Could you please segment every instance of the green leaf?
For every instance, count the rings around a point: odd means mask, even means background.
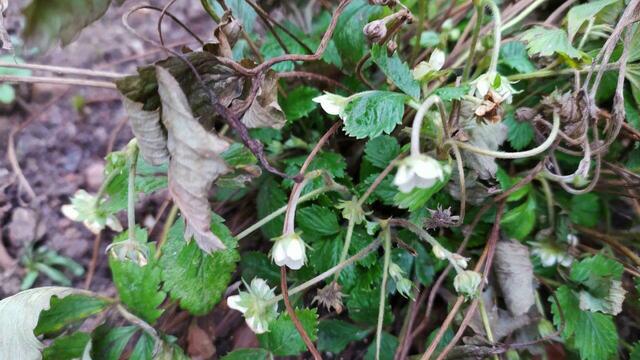
[[[313,246],[313,250],[309,254],[309,261],[317,273],[323,272],[338,264],[340,260],[340,257],[344,243],[342,239],[343,235],[341,233],[338,237],[331,239],[324,239],[316,241]]]
[[[109,256],[109,265],[111,269],[114,284],[117,290],[121,301],[131,312],[140,317],[148,323],[153,324],[161,315],[163,310],[157,308],[163,303],[166,296],[165,292],[161,290],[161,275],[162,271],[152,253],[148,260],[148,264],[141,267],[136,262],[130,261],[120,261],[113,257]],[[146,245],[148,235],[146,230],[136,227],[136,240]],[[128,239],[128,230],[114,239],[114,243]]]
[[[589,278],[594,276],[611,278],[617,280],[621,280],[624,269],[623,265],[616,261],[599,254],[588,258],[587,258],[573,264],[571,270],[571,280],[581,283],[585,283]]]
[[[399,344],[398,339],[394,336],[390,334],[385,331],[383,331],[381,335],[380,357],[378,358],[381,360],[394,360],[394,355]],[[374,360],[376,351],[376,342],[374,338],[368,348],[364,358],[366,360]]]
[[[280,269],[269,258],[266,254],[258,251],[250,251],[252,252],[243,253],[241,259],[240,266],[242,270],[242,277],[245,281],[249,282],[256,277],[264,279],[269,283],[279,283],[280,279]]]
[[[311,100],[321,94],[316,88],[301,86],[288,93],[286,98],[280,99],[280,103],[285,114],[288,122],[292,122],[296,120],[304,117],[316,109],[316,104]]]
[[[631,350],[629,359],[632,360],[640,360],[640,342],[636,342],[634,345],[632,350]]]
[[[111,328],[111,327],[105,324],[98,327],[92,334],[92,342],[91,359],[96,360],[119,360],[124,349],[131,338],[138,329],[136,326],[128,326]]]
[[[524,149],[530,144],[534,137],[534,131],[533,127],[529,122],[521,121],[516,120],[514,115],[515,114],[511,113],[506,116],[504,123],[508,128],[508,140],[511,145],[515,150],[519,151]]]
[[[442,180],[438,180],[432,187],[424,189],[422,188],[415,188],[411,191],[407,193],[397,192],[394,198],[394,203],[400,208],[407,209],[411,212],[415,211],[423,207],[430,198],[447,184],[451,176],[451,171],[445,171],[445,178]]]
[[[469,85],[464,85],[459,87],[450,87],[452,86],[445,87],[441,87],[435,90],[435,94],[439,96],[442,101],[446,101],[459,100],[469,93]]]
[[[232,143],[221,155],[222,159],[231,167],[241,167],[249,165],[253,165],[257,163],[257,160],[253,154],[250,150],[240,143]]]
[[[573,58],[578,59],[582,57],[582,53],[573,47],[568,38],[566,32],[562,29],[549,29],[539,26],[538,26],[526,31],[521,35],[522,39],[527,42],[528,53],[532,56],[538,54],[541,56],[551,56],[555,53],[561,54]]]
[[[261,219],[287,204],[288,197],[273,177],[268,177],[260,187],[256,200],[258,217]],[[284,221],[284,215],[278,216],[278,217],[261,227],[261,229],[265,237],[269,239],[274,238],[281,235]]]
[[[23,36],[30,47],[34,47],[43,52],[60,39],[63,45],[67,45],[73,41],[81,30],[101,17],[107,10],[112,0],[33,0],[30,5],[23,9],[23,13],[26,23],[23,32]],[[121,3],[125,0],[120,0],[116,3]]]
[[[413,77],[408,65],[400,59],[396,51],[392,56],[388,56],[386,46],[381,46],[378,44],[374,44],[371,50],[372,59],[380,68],[383,72],[397,87],[408,95],[415,99],[420,98],[420,85]]]
[[[371,325],[375,325],[377,321],[379,304],[380,292],[378,288],[372,289],[357,287],[350,293],[346,304],[349,317],[356,322]],[[388,324],[392,322],[394,318],[389,302],[387,300],[385,303],[384,319],[384,323]],[[367,270],[368,274],[372,270]],[[380,281],[380,277],[375,280]]]
[[[565,321],[564,325],[563,338],[568,341],[572,338],[574,347],[579,351],[581,359],[592,360],[608,359],[617,352],[618,336],[614,321],[612,316],[594,312],[580,310],[578,299],[568,286],[564,285],[556,290],[556,295]],[[552,310],[555,327],[561,327],[561,318],[559,310],[552,298],[548,300],[552,302]]]
[[[258,339],[262,347],[270,351],[277,356],[293,356],[298,355],[306,351],[306,346],[297,330],[287,314],[283,313],[279,318],[269,324],[269,332],[258,335]],[[315,309],[303,309],[294,311],[300,322],[312,341],[317,340],[318,322],[318,316]]]
[[[167,240],[162,249],[162,255],[160,259],[160,266],[163,270],[162,277],[164,284],[164,290],[169,292],[171,298],[180,302],[180,306],[194,315],[202,315],[208,313],[220,300],[230,280],[240,257],[236,249],[237,241],[231,234],[229,230],[223,223],[223,219],[216,214],[212,213],[211,231],[224,243],[227,249],[213,252],[209,255],[203,252],[193,240],[187,244],[184,239],[184,222],[181,218],[170,230]]]
[[[338,20],[333,40],[346,68],[351,69],[354,67],[361,57],[365,55],[367,47],[367,42],[362,30],[370,17],[380,11],[380,7],[371,6],[364,0],[355,0],[348,5]]]
[[[447,345],[454,337],[454,333],[452,329],[448,328],[445,332],[437,345],[433,355],[438,356],[444,349]],[[429,335],[425,344],[427,347],[433,342],[439,331],[439,329],[434,329]]]
[[[534,71],[537,69],[528,57],[525,45],[520,41],[510,41],[503,44],[500,49],[500,56],[503,63],[519,73],[529,73]]]
[[[49,334],[56,333],[62,330],[67,326],[73,324],[93,315],[97,314],[101,312],[111,305],[110,301],[92,296],[77,294],[72,294],[61,299],[55,296],[50,299],[50,308],[41,312],[39,318],[38,323],[34,330],[35,335]]]
[[[330,319],[326,320],[322,320],[319,325],[317,349],[323,352],[330,352],[337,355],[343,351],[351,342],[363,340],[365,338],[371,333],[371,330],[365,329],[364,330],[354,325],[344,321],[335,319]]]
[[[148,333],[142,332],[131,354],[130,360],[141,360],[152,359],[155,348],[155,341]]]
[[[400,153],[400,146],[397,140],[393,137],[386,135],[382,135],[369,140],[365,146],[365,158],[373,165],[379,168],[383,169],[387,167],[391,161],[395,159]]]
[[[76,332],[72,334],[56,338],[52,344],[42,351],[42,356],[43,360],[72,360],[81,358],[87,345],[91,339],[89,334],[81,332]]]
[[[246,1],[242,0],[226,0],[226,3],[232,12],[233,16],[242,24],[243,28],[246,32],[251,34],[257,19],[257,13]]]
[[[618,2],[618,0],[600,0],[586,3],[575,6],[570,9],[567,15],[568,27],[567,25],[569,38],[573,39],[583,24],[587,21],[594,17],[607,6]]]
[[[577,195],[572,197],[570,205],[570,213],[569,211],[570,218],[573,223],[589,227],[594,227],[600,221],[600,202],[598,196],[593,193],[586,193],[588,194]]]
[[[344,117],[344,127],[347,135],[360,139],[368,137],[371,138],[377,137],[383,133],[389,134],[393,131],[397,124],[401,123],[404,110],[404,103],[406,96],[402,94],[385,91],[368,91],[358,94],[346,107]]]
[[[535,228],[536,217],[535,213],[536,209],[536,202],[534,196],[529,195],[526,201],[520,205],[506,212],[501,220],[501,224],[504,229],[510,236],[519,240],[523,240]]]
[[[337,216],[331,209],[314,204],[313,205],[300,209],[296,215],[296,222],[303,231],[303,237],[305,233],[325,235],[332,235],[337,233],[340,231],[340,227]]]
[[[500,185],[501,191],[506,191],[513,187],[517,182],[521,180],[519,177],[513,178],[510,177],[505,170],[499,167],[496,173],[496,178]],[[508,202],[517,201],[521,199],[525,196],[529,194],[532,189],[532,185],[528,184],[513,192],[507,199]]]
[[[599,313],[580,311],[581,314],[576,325],[575,334],[575,346],[579,351],[582,359],[587,360],[592,360],[607,359],[617,352],[618,340],[618,336],[614,321],[612,316]]]
[[[268,350],[257,348],[246,348],[242,349],[239,349],[229,353],[221,358],[221,360],[265,360],[269,359],[270,354]]]

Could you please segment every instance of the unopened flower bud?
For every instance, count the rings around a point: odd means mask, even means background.
[[[406,298],[412,298],[412,293],[413,283],[407,278],[403,277],[398,280],[396,280],[396,287],[399,293]]]
[[[350,98],[330,93],[325,91],[325,94],[312,99],[313,102],[319,103],[324,111],[331,115],[337,115],[341,116],[344,112],[347,105],[350,101]]]
[[[387,30],[386,23],[383,18],[379,20],[375,20],[365,25],[363,29],[363,32],[369,41],[373,42],[377,42],[383,38],[387,34]]]
[[[445,249],[440,245],[435,245],[432,250],[435,257],[441,260],[443,260],[447,258],[447,250]]]
[[[391,263],[389,266],[389,275],[395,280],[402,278],[404,276],[404,272],[396,263],[392,262]]]
[[[545,319],[541,319],[537,326],[538,328],[538,332],[541,337],[545,337],[550,335],[554,333],[555,329],[553,325],[549,320]]]
[[[481,283],[482,279],[480,274],[474,271],[466,270],[458,273],[454,279],[454,287],[459,294],[464,296],[468,298],[475,296]]]
[[[392,40],[387,42],[387,52],[388,56],[392,56],[395,52],[397,50],[398,46],[397,42],[396,42]]]

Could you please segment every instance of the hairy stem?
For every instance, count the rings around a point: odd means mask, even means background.
[[[136,199],[135,180],[137,168],[137,164],[139,149],[137,144],[131,144],[129,149],[130,153],[130,162],[129,171],[127,199],[127,210],[128,230],[129,240],[136,241],[135,228],[136,224],[135,217],[135,203]]]
[[[484,7],[481,5],[476,5],[475,8],[476,14],[476,18],[474,27],[472,33],[471,41],[468,54],[468,58],[471,60],[466,62],[462,75],[462,83],[468,80],[473,63],[472,59],[474,58],[475,53],[479,37],[479,34],[482,27],[482,23],[484,15]]]
[[[515,159],[532,157],[541,153],[548,149],[554,142],[559,132],[560,120],[558,113],[554,111],[553,118],[553,127],[551,132],[546,140],[536,148],[525,151],[517,152],[508,152],[494,151],[474,146],[467,143],[451,139],[444,144],[449,144],[454,143],[461,148],[478,154],[501,159]]]
[[[380,355],[382,330],[384,319],[384,311],[387,289],[388,273],[390,264],[391,252],[391,234],[389,226],[385,225],[382,236],[384,241],[384,251],[383,270],[382,279],[380,287],[380,293],[378,314],[376,332],[376,344],[375,359],[380,360]]]
[[[496,73],[499,57],[501,41],[501,16],[499,8],[493,0],[484,0],[483,3],[487,5],[491,9],[494,25],[494,30],[493,34],[494,38],[494,42],[491,61],[489,69],[489,73]]]

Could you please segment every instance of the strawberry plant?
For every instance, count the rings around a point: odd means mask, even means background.
[[[127,1],[32,0],[21,10],[25,22],[19,37],[6,30],[0,17],[0,48],[10,55],[0,56],[1,101],[10,104],[16,100],[14,82],[45,82],[104,88],[116,94],[134,137],[105,157],[104,180],[97,192],[79,188],[58,211],[109,242],[103,257],[110,271],[110,289],[79,289],[62,271],[68,268],[76,278],[85,274],[80,264],[32,243],[23,262],[12,265],[26,267],[25,290],[0,301],[0,359],[263,359],[284,357],[382,359],[532,358],[633,359],[639,357],[640,213],[640,0],[600,0],[588,2],[469,0],[465,1],[379,0],[303,1],[201,0],[199,14],[207,19],[207,33],[192,30],[171,0],[159,7]],[[31,54],[69,43],[110,10],[122,14],[122,26],[132,37],[163,53],[163,59],[120,73],[29,63]],[[170,198],[157,232],[140,218],[136,205],[161,192]],[[175,30],[192,36],[196,46],[177,48],[164,38]],[[155,24],[153,36],[139,29],[141,20]],[[40,271],[62,286],[41,286]],[[47,71],[70,76],[34,76],[32,71]],[[11,6],[0,0],[0,12]]]

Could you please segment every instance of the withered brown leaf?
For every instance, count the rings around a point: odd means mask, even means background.
[[[193,237],[201,249],[207,253],[225,248],[224,244],[211,231],[210,227],[211,215],[208,200],[208,191],[213,181],[221,175],[228,171],[228,166],[219,155],[230,146],[227,142],[213,133],[206,131],[193,115],[187,98],[176,79],[165,69],[158,66],[155,71],[158,82],[158,91],[162,106],[162,121],[168,132],[167,146],[171,157],[168,171],[169,185],[169,190],[185,219],[185,239],[189,240]]]
[[[137,140],[141,155],[149,163],[153,165],[159,165],[169,161],[169,153],[167,147],[167,142],[165,132],[160,121],[160,110],[148,111],[143,110],[144,104],[133,101],[122,95],[122,99],[125,111],[127,113],[132,130]]]
[[[275,71],[268,71],[261,84],[255,99],[243,116],[242,121],[248,128],[269,127],[279,129],[285,124],[286,120],[285,116],[277,100],[277,77]]]

